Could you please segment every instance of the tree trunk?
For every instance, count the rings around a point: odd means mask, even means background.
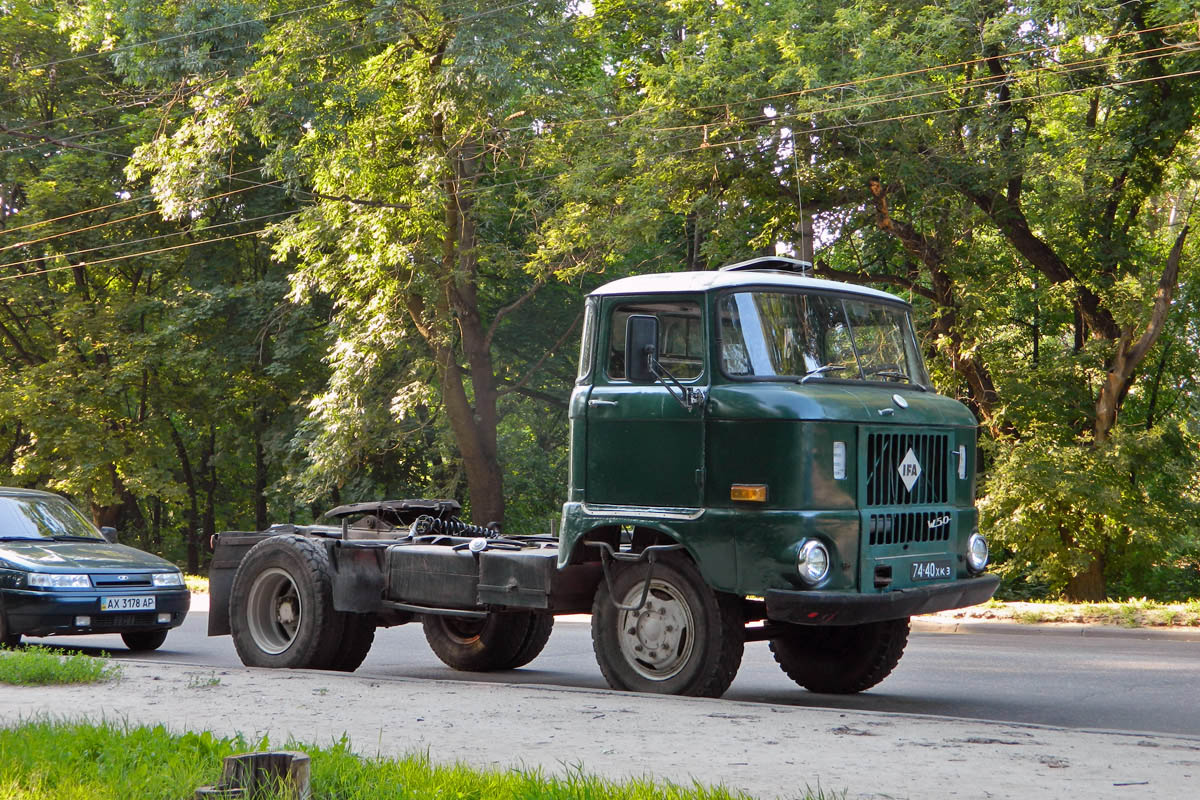
[[[216,532],[215,519],[215,495],[218,481],[215,463],[215,453],[216,439],[215,426],[210,423],[203,462],[205,473],[205,501],[204,512],[201,525],[202,530],[198,532],[198,551],[203,553],[202,544],[209,541]]]
[[[254,458],[254,492],[255,530],[264,530],[268,525],[267,502],[266,493],[268,477],[263,442],[263,435],[266,424],[265,414],[261,410],[255,412],[253,434]]]
[[[199,527],[198,494],[197,484],[185,444],[173,421],[168,417],[168,423],[176,450],[188,495],[188,505],[185,512],[186,526],[183,538],[187,551],[187,570],[195,574],[200,569],[200,554],[197,538],[197,532]]]
[[[1092,552],[1090,562],[1085,570],[1069,577],[1065,591],[1066,599],[1073,602],[1102,602],[1107,598],[1105,575],[1105,560],[1103,554]]]
[[[434,354],[447,415],[461,455],[468,485],[471,518],[476,524],[503,523],[504,511],[503,479],[498,457],[498,387],[490,350],[494,327],[504,313],[514,310],[530,296],[531,292],[499,312],[489,329],[484,327],[477,294],[476,230],[471,216],[472,204],[468,190],[474,182],[480,148],[470,141],[447,148],[449,167],[443,186],[446,195],[444,211],[445,227],[440,275],[441,293],[431,299],[415,293],[407,297],[407,308],[415,326]],[[466,362],[466,371],[460,365],[460,359]]]

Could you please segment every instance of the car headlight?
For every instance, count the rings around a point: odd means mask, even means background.
[[[828,575],[830,567],[830,559],[828,550],[821,542],[814,540],[809,540],[800,548],[797,559],[797,565],[801,578],[807,583],[814,585],[819,583]]]
[[[181,586],[185,584],[181,572],[167,572],[165,573],[154,573],[152,577],[154,587],[162,587]]]
[[[981,572],[987,565],[989,558],[989,550],[987,542],[984,536],[977,532],[973,532],[968,540],[966,556],[968,568],[973,572]]]
[[[60,589],[65,588],[91,588],[91,582],[89,576],[85,574],[63,574],[29,573],[26,584],[31,587]]]

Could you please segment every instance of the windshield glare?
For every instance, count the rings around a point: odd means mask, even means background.
[[[824,295],[773,291],[745,291],[728,294],[719,301],[721,367],[726,375],[737,378],[813,378],[911,383],[927,387],[928,381],[906,310],[883,303]]]
[[[66,500],[59,498],[33,497],[0,497],[0,538],[51,539],[55,537],[83,537],[104,541],[96,528],[89,522]]]

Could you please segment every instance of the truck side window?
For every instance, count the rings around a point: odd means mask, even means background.
[[[659,323],[658,359],[660,364],[680,381],[696,380],[704,373],[704,337],[699,303],[694,302],[629,303],[618,307],[612,312],[607,365],[607,374],[610,379],[624,379],[626,375],[624,359],[625,336],[628,317],[633,314],[648,314],[657,316]]]

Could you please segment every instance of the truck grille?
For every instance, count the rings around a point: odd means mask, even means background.
[[[866,506],[944,504],[948,497],[949,438],[947,434],[878,432],[867,435],[867,465]],[[920,473],[910,490],[901,478],[900,466],[910,450],[920,466]]]
[[[949,541],[952,527],[950,515],[942,511],[930,511],[893,514],[870,514],[869,519],[869,542],[870,546],[928,542]]]

